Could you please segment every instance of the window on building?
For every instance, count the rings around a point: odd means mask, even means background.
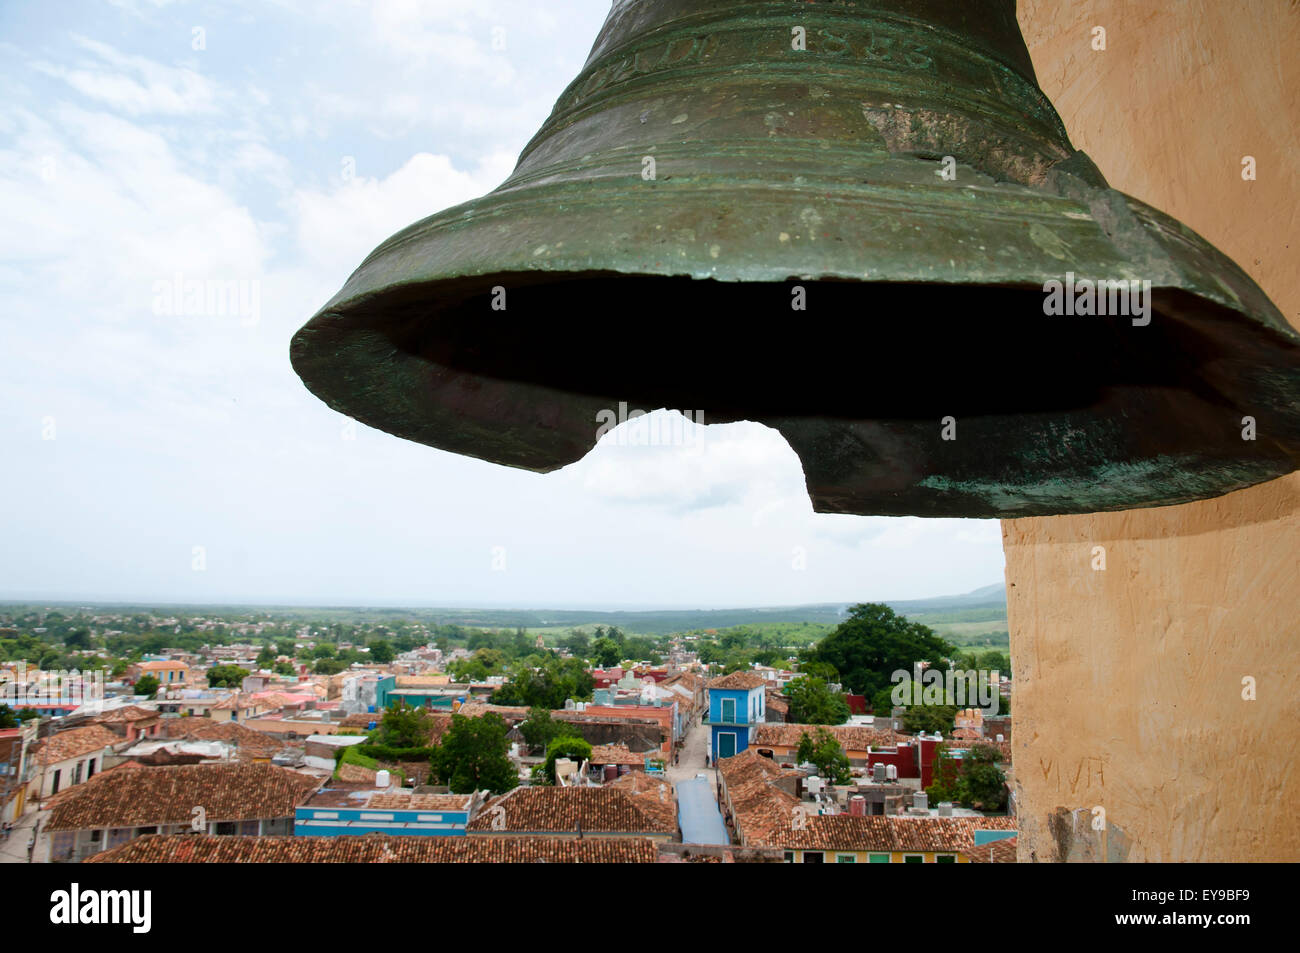
[[[736,700],[727,698],[722,700],[721,705],[721,721],[733,724],[736,720]]]
[[[803,856],[803,863],[824,863],[824,857],[823,853],[819,852],[804,851]]]
[[[839,854],[836,858],[836,863],[856,863],[856,857],[852,854]]]
[[[158,826],[148,826],[146,827],[141,827],[136,830],[138,835],[154,834],[158,833]]]
[[[53,794],[58,792],[60,788],[61,774],[61,769],[56,769],[53,773],[51,794]]]
[[[95,759],[88,759],[86,778],[88,780],[95,774]]]
[[[216,825],[216,829],[215,833],[218,835],[236,835],[236,822],[220,822]]]
[[[956,863],[956,854],[940,854],[935,857],[935,863]]]
[[[795,859],[795,855],[793,851],[785,851],[783,857],[783,863],[793,863]]]
[[[888,853],[871,853],[869,856],[869,863],[891,863],[891,858]]]
[[[924,856],[921,854],[908,854],[904,856],[903,863],[924,863]]]
[[[72,780],[73,785],[79,784],[81,782],[84,762],[80,762],[74,765]]]

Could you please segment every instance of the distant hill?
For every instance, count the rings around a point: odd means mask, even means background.
[[[834,626],[843,620],[851,603],[829,603],[782,607],[640,610],[586,610],[542,609],[331,607],[232,605],[104,604],[42,602],[35,607],[73,607],[84,610],[212,613],[227,617],[264,618],[273,617],[324,622],[375,623],[386,621],[420,621],[436,624],[455,624],[469,627],[545,629],[614,624],[626,632],[649,634],[771,623],[812,623]],[[992,630],[1006,615],[1004,584],[997,583],[965,594],[924,599],[886,602],[896,611],[925,624],[975,624],[978,631]]]
[[[996,583],[965,594],[927,598],[918,600],[890,601],[886,603],[897,612],[906,615],[946,612],[973,609],[1001,609],[1005,615],[1006,601],[1006,589],[1004,583]]]

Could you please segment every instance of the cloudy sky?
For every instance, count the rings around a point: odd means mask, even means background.
[[[775,431],[749,423],[706,427],[693,446],[620,446],[616,430],[579,463],[543,477],[419,446],[345,420],[310,394],[289,367],[288,340],[381,239],[419,218],[495,188],[581,64],[609,6],[608,0],[266,0],[227,2],[5,0],[0,6],[0,447],[0,598],[551,607],[745,606],[918,597],[967,591],[1003,579],[998,521],[887,519],[812,514],[797,458]],[[192,281],[240,283],[246,294],[238,314],[194,314],[164,289]]]

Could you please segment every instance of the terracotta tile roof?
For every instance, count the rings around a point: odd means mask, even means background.
[[[1013,837],[973,848],[966,852],[971,862],[980,863],[1017,863],[1017,838]]]
[[[606,745],[594,745],[588,762],[593,765],[620,764],[635,765],[640,766],[644,764],[646,754],[634,754],[625,744],[618,743]]]
[[[1016,820],[1009,817],[974,818],[962,817],[856,816],[841,814],[830,816],[808,816],[805,829],[781,831],[769,845],[790,849],[861,851],[878,851],[970,853],[974,850],[974,830],[1016,830]]]
[[[108,711],[94,718],[93,722],[103,724],[109,724],[130,723],[159,718],[159,712],[134,705],[128,705]]]
[[[482,837],[421,837],[380,835],[325,837],[278,836],[248,836],[180,835],[147,835],[87,859],[94,863],[342,863],[363,864],[386,863],[656,863],[657,851],[654,842],[646,838]]]
[[[797,747],[804,732],[815,738],[818,730],[824,728],[833,735],[845,751],[865,751],[872,745],[890,745],[906,738],[886,730],[850,725],[829,726],[783,723],[760,723],[755,727],[753,737],[750,742],[751,746],[770,746]]]
[[[707,687],[711,689],[750,690],[766,685],[766,679],[756,673],[748,672],[736,672],[728,675],[712,679],[707,683]]]
[[[386,810],[450,811],[459,811],[468,810],[473,795],[442,794],[417,794],[413,792],[394,792],[373,795],[367,802],[367,808]]]
[[[781,831],[789,829],[793,823],[794,813],[799,810],[799,801],[791,794],[775,786],[773,782],[787,776],[772,760],[759,755],[752,747],[732,757],[721,759],[717,766],[725,784],[724,800],[732,815],[731,820],[742,843],[748,846],[761,846],[766,844]]]
[[[39,765],[46,765],[99,752],[108,747],[123,743],[123,739],[102,724],[90,724],[85,726],[59,732],[48,738],[42,740],[32,747],[31,752]]]
[[[356,728],[367,729],[372,722],[377,726],[381,723],[383,716],[383,712],[365,713],[358,713],[350,714],[343,718],[339,725],[345,728]]]
[[[659,821],[664,829],[677,830],[678,824],[678,810],[674,785],[665,778],[655,777],[642,772],[631,772],[606,785],[606,787],[622,790],[632,796],[641,810]]]
[[[183,718],[168,721],[194,724],[169,725],[169,736],[198,740],[226,742],[234,746],[239,757],[243,759],[270,759],[283,748],[284,744],[266,734],[234,722],[216,722],[209,719]]]
[[[367,767],[357,764],[344,762],[338,766],[337,775],[338,780],[348,782],[361,782],[373,787],[377,776],[377,769]]]
[[[704,687],[704,679],[696,673],[690,672],[682,671],[665,678],[660,684],[664,686],[671,686],[679,684],[694,692]]]
[[[189,737],[190,732],[201,726],[210,726],[223,723],[204,716],[182,716],[163,719],[161,723],[162,732],[166,737],[179,738]]]
[[[437,713],[430,715],[432,730],[429,744],[434,745],[439,744],[443,735],[450,729],[453,717],[449,714]]]
[[[502,706],[479,702],[467,702],[460,707],[456,713],[469,717],[478,717],[489,712],[494,712],[510,723],[526,719],[530,709],[524,706]]]
[[[475,833],[491,833],[497,816],[494,810],[498,805],[504,808],[504,831],[523,833],[566,833],[580,830],[585,833],[672,834],[676,831],[675,823],[670,825],[645,810],[636,798],[623,789],[606,787],[550,787],[518,788],[488,802],[469,823],[468,830]]]
[[[46,830],[71,830],[190,823],[193,807],[203,807],[209,821],[251,820],[289,817],[321,784],[323,780],[283,768],[261,763],[225,763],[147,767],[117,768],[96,776],[49,801],[51,814]]]

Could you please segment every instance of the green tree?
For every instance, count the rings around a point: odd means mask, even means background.
[[[1007,803],[1006,775],[994,764],[975,763],[967,767],[963,774],[961,790],[961,801],[964,806],[988,812],[1004,811]]]
[[[287,640],[281,640],[276,642],[276,650],[277,654],[289,657],[294,657],[296,650],[295,642],[291,639]]]
[[[873,716],[877,718],[888,718],[892,715],[893,704],[892,695],[893,687],[885,687],[876,692],[871,700]]]
[[[559,643],[563,647],[568,648],[573,655],[579,657],[586,657],[590,650],[590,640],[586,633],[579,630],[572,630],[568,636]]]
[[[996,650],[988,650],[979,654],[976,668],[987,671],[997,670],[1001,675],[1010,675],[1010,661],[1008,656]]]
[[[810,677],[819,678],[827,682],[836,681],[839,677],[839,673],[835,666],[827,662],[817,659],[815,656],[806,660],[800,660],[799,671],[803,674]],[[815,653],[816,649],[810,649],[809,653]]]
[[[910,734],[918,734],[922,732],[950,735],[954,729],[957,710],[956,706],[914,704],[906,707],[901,719],[904,730]]]
[[[554,784],[556,780],[555,773],[555,761],[561,758],[567,758],[579,762],[590,759],[592,752],[592,746],[581,737],[562,736],[553,739],[548,745],[546,759],[543,767],[545,775],[550,783]]]
[[[0,730],[17,728],[19,725],[19,720],[13,709],[6,704],[0,704]]]
[[[846,754],[834,736],[824,728],[817,728],[815,737],[811,737],[807,732],[802,733],[797,751],[799,763],[809,762],[817,766],[819,776],[829,779],[834,784],[849,784],[852,779],[850,764]]]
[[[622,650],[618,643],[607,637],[602,637],[595,640],[591,646],[592,655],[602,668],[608,668],[616,665],[622,660]]]
[[[932,782],[925,790],[931,804],[936,805],[942,802],[960,802],[961,760],[950,756],[947,745],[939,745],[935,751],[932,772]]]
[[[260,669],[269,669],[275,664],[276,654],[272,646],[266,644],[259,653],[256,660],[256,666]]]
[[[275,662],[273,669],[276,674],[287,676],[291,676],[295,674],[295,668],[290,662]]]
[[[367,644],[370,651],[370,659],[375,662],[381,664],[386,664],[392,661],[395,656],[395,651],[391,643],[387,640],[372,640]]]
[[[568,699],[585,700],[590,698],[595,682],[580,659],[560,659],[553,655],[537,667],[524,667],[490,697],[494,704],[541,707],[551,710],[562,708]]]
[[[816,645],[815,659],[835,667],[846,689],[872,697],[881,688],[891,684],[891,674],[900,670],[911,673],[915,662],[929,660],[933,669],[946,672],[947,664],[944,660],[955,653],[954,647],[925,626],[898,615],[886,604],[857,604],[849,609],[849,618]]]
[[[25,722],[29,720],[40,718],[39,712],[30,708],[23,708],[18,711],[17,717],[20,722]]]
[[[848,721],[851,713],[842,693],[831,692],[824,679],[801,676],[791,680],[786,686],[784,692],[789,700],[790,720],[795,723],[840,725]]]
[[[81,628],[73,631],[64,637],[64,644],[67,649],[90,649],[92,645],[91,635],[87,629]]]
[[[935,804],[945,801],[956,801],[966,807],[987,812],[1005,811],[1007,803],[1006,776],[996,764],[1001,755],[997,748],[976,743],[959,758],[952,757],[946,745],[937,748],[933,782],[926,790],[928,796]]]
[[[483,789],[499,795],[518,785],[517,773],[508,756],[507,725],[498,714],[490,712],[479,717],[471,718],[457,714],[452,715],[451,725],[431,757],[432,773],[454,793],[461,794]]]
[[[399,748],[423,747],[428,745],[432,735],[433,725],[430,714],[421,707],[408,707],[400,703],[385,710],[375,737],[377,743]]]
[[[210,687],[218,687],[239,688],[242,684],[243,680],[249,673],[239,665],[218,665],[210,668],[207,672],[207,682]]]
[[[320,658],[315,661],[312,670],[313,674],[326,675],[332,675],[342,671],[348,668],[348,663],[337,659],[329,658]]]
[[[137,680],[134,686],[134,694],[139,695],[143,695],[147,698],[152,699],[159,689],[160,684],[157,678],[152,675],[146,674]]]
[[[530,709],[528,717],[518,726],[531,753],[536,753],[545,750],[553,739],[564,736],[578,736],[577,729],[569,722],[555,720],[547,707],[535,706]]]

